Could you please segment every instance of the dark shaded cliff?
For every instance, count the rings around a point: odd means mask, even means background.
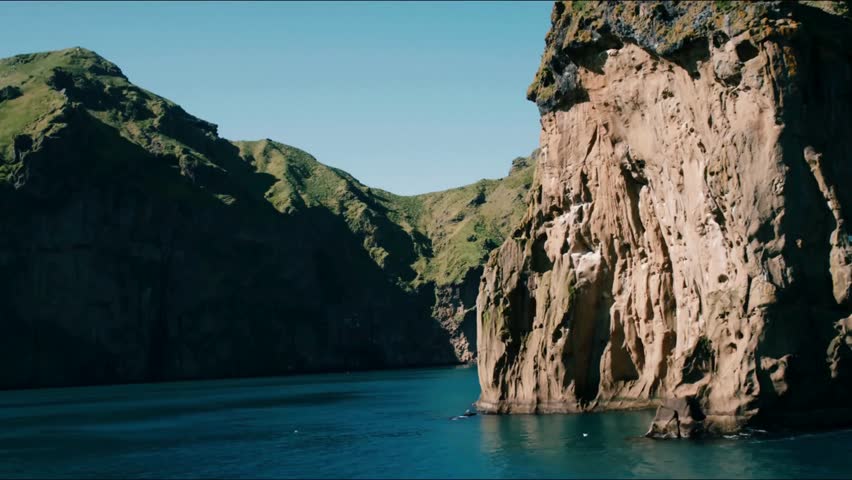
[[[417,197],[400,197],[365,187],[346,173],[322,165],[305,152],[270,141],[232,143],[218,136],[215,125],[191,116],[175,104],[131,84],[115,65],[82,48],[0,59],[0,324],[5,332],[0,341],[0,388],[7,388],[281,374],[292,372],[446,364],[471,359],[466,342],[470,328],[462,333],[455,311],[471,312],[473,299],[445,292],[465,289],[486,254],[519,218],[532,167],[507,178]],[[506,226],[460,243],[446,242],[427,222],[449,214],[457,216],[460,228],[468,218]],[[446,255],[461,260],[452,268],[436,267]],[[449,303],[453,314],[435,313]],[[451,253],[457,248],[468,248],[467,256]],[[434,204],[456,197],[440,209]]]
[[[588,2],[556,3],[541,67],[528,93],[542,113],[541,151],[528,212],[517,230],[487,261],[478,299],[480,409],[497,412],[569,412],[661,406],[650,435],[684,437],[737,430],[755,425],[834,426],[852,422],[852,303],[852,239],[847,224],[852,203],[848,184],[852,174],[852,27],[846,2]]]

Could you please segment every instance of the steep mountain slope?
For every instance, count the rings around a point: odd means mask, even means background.
[[[235,142],[243,159],[257,171],[272,175],[277,180],[265,194],[270,203],[281,213],[320,209],[342,219],[372,259],[399,287],[408,292],[435,291],[431,315],[450,333],[457,359],[470,362],[475,356],[475,301],[483,264],[488,253],[500,244],[525,211],[525,197],[532,182],[535,155],[515,159],[508,176],[499,180],[482,180],[474,184],[444,191],[405,197],[365,186],[345,172],[322,164],[304,151],[268,140]]]
[[[600,2],[556,3],[542,63],[528,94],[542,112],[541,153],[528,212],[517,231],[488,259],[478,299],[480,409],[503,412],[564,412],[643,407],[662,404],[650,435],[679,437],[738,430],[753,425],[837,426],[852,421],[852,239],[847,224],[852,206],[852,141],[852,27],[845,2]]]
[[[5,331],[0,344],[0,388],[276,374],[299,371],[388,367],[450,363],[469,358],[465,337],[454,318],[433,316],[443,288],[462,288],[486,255],[485,240],[470,239],[451,279],[432,266],[452,250],[454,242],[431,241],[428,226],[440,215],[457,210],[490,225],[489,214],[498,217],[504,233],[523,204],[523,188],[531,178],[531,166],[502,181],[484,181],[484,202],[467,205],[466,187],[446,192],[456,200],[439,200],[441,193],[406,198],[367,188],[345,173],[321,164],[303,151],[269,141],[232,143],[218,136],[216,126],[191,116],[175,104],[131,84],[118,67],[83,48],[0,59],[0,323]],[[453,309],[470,310],[472,297],[450,299]],[[455,228],[444,232],[455,240]]]

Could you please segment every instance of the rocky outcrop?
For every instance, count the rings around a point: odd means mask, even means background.
[[[541,149],[531,201],[523,222],[486,263],[477,302],[479,374],[482,391],[477,408],[491,412],[569,412],[661,406],[650,435],[680,437],[739,430],[746,425],[836,424],[850,421],[850,277],[852,241],[848,227],[852,191],[843,188],[852,176],[852,55],[852,28],[841,4],[826,2],[557,2],[541,67],[528,93],[542,111]]]
[[[654,438],[699,438],[704,432],[703,421],[705,417],[702,412],[695,397],[674,398],[666,399],[658,408],[654,419],[647,435]]]
[[[481,267],[470,270],[461,282],[435,287],[436,300],[432,313],[433,317],[439,320],[442,326],[450,335],[450,342],[458,359],[462,362],[473,362],[476,358],[476,299],[478,292],[479,279],[482,273]]]
[[[345,172],[323,165],[305,152],[273,141],[231,142],[218,136],[216,125],[194,117],[175,104],[131,84],[118,67],[83,48],[0,59],[0,329],[0,388],[10,388],[269,375],[299,372],[453,364],[471,359],[472,314],[479,272],[487,249],[498,245],[520,217],[532,172],[527,166],[501,180],[485,180],[471,186],[413,197],[402,197],[364,186]],[[500,225],[495,229],[479,230],[481,224]]]

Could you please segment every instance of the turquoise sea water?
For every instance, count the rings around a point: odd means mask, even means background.
[[[475,368],[445,368],[253,379],[0,392],[0,477],[374,477],[787,477],[852,477],[852,430],[772,438],[726,439],[705,442],[657,441],[641,438],[653,414],[649,412],[615,413],[561,416],[478,416],[452,421],[478,397]]]

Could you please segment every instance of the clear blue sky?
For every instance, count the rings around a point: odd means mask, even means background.
[[[529,154],[538,144],[539,121],[535,105],[525,99],[525,90],[532,79],[543,50],[552,2],[437,2],[123,3],[0,3],[0,56],[80,46],[91,49],[119,65],[132,82],[182,105],[188,112],[219,125],[219,134],[232,140],[270,138],[307,150],[324,163],[344,169],[367,184],[402,194],[422,193],[505,175],[513,157]]]

